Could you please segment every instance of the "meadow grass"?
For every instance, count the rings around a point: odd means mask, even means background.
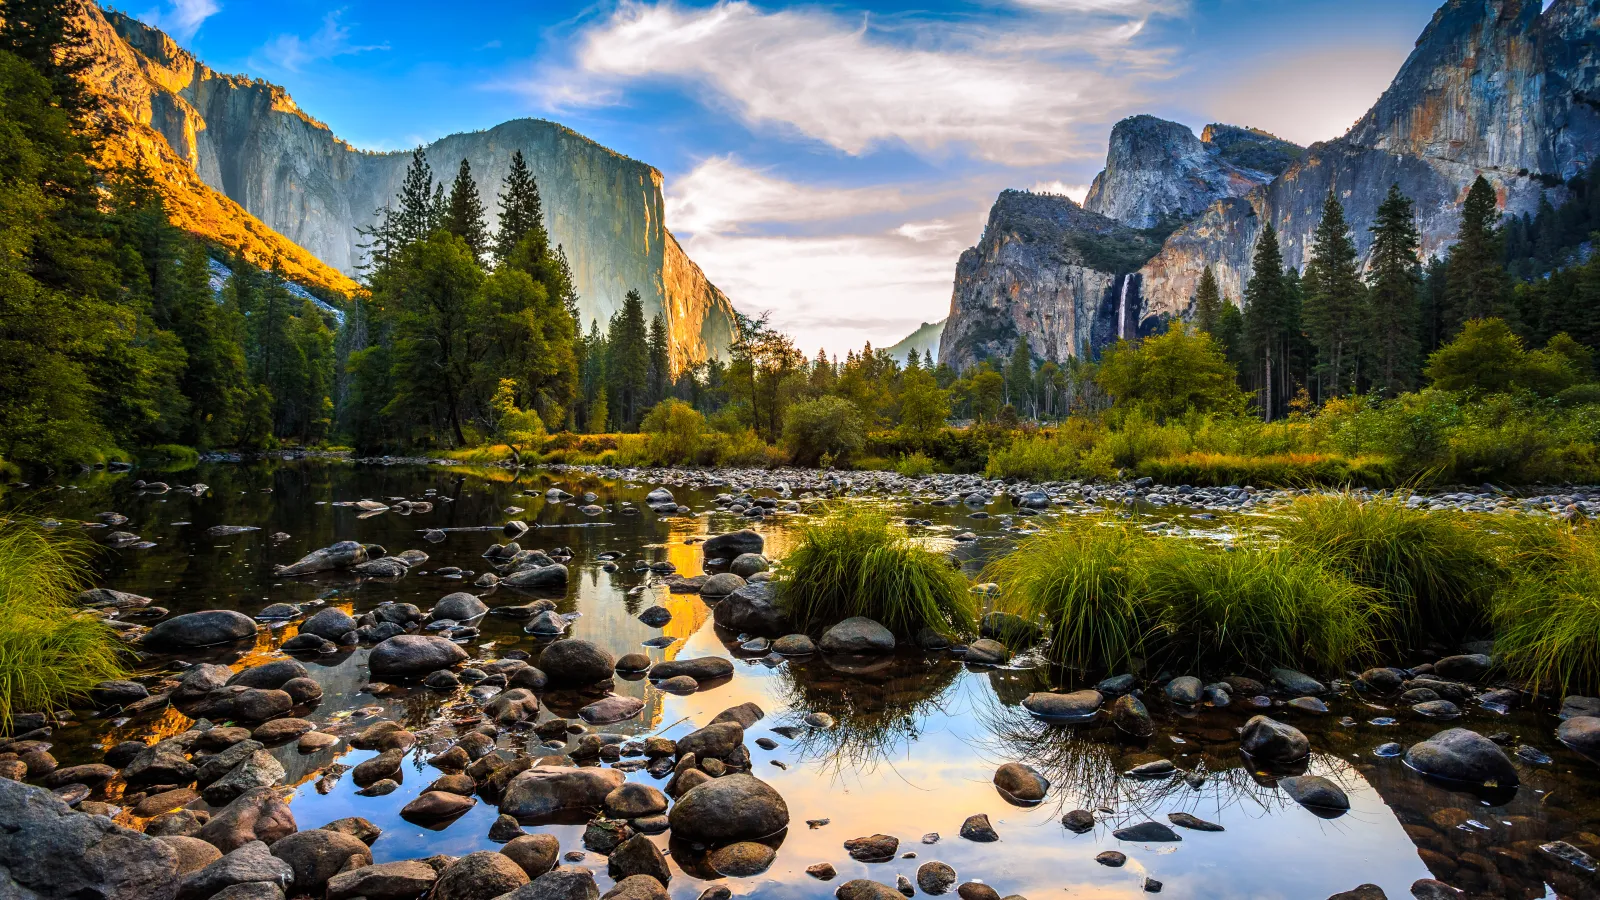
[[[797,546],[783,559],[779,572],[778,594],[785,611],[801,630],[814,632],[856,615],[876,620],[898,635],[910,637],[926,626],[944,634],[968,634],[974,629],[975,607],[966,578],[941,555],[920,546],[890,525],[886,513],[859,507],[845,507],[802,525]]]
[[[1511,529],[1504,533],[1507,564],[1513,574],[1494,598],[1492,616],[1495,632],[1495,653],[1505,670],[1534,690],[1546,689],[1591,691],[1600,686],[1600,535],[1593,526],[1577,528],[1546,522]]]
[[[0,522],[0,723],[8,726],[13,713],[54,709],[85,695],[95,683],[125,675],[116,634],[93,616],[76,608],[75,597],[86,585],[87,544],[51,535],[18,518]]]
[[[1478,633],[1488,624],[1489,604],[1501,579],[1502,567],[1496,550],[1501,539],[1479,516],[1453,511],[1429,511],[1406,506],[1407,495],[1365,499],[1346,493],[1297,497],[1276,528],[1290,547],[1332,568],[1358,584],[1384,595],[1397,613],[1395,638],[1430,638],[1450,643]],[[1526,529],[1511,524],[1518,535]]]

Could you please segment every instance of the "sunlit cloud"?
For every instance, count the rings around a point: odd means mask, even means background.
[[[280,34],[262,46],[252,61],[259,65],[263,63],[284,71],[298,72],[310,64],[342,56],[389,49],[387,44],[358,45],[351,41],[350,29],[339,21],[343,10],[336,10],[326,14],[319,29],[309,36],[303,37],[296,34]]]
[[[1169,58],[1166,48],[1135,46],[1146,17],[1173,4],[1074,0],[1053,7],[1054,15],[977,23],[932,21],[881,26],[868,16],[846,18],[810,7],[767,11],[741,0],[728,0],[703,8],[625,0],[610,15],[577,34],[571,67],[543,72],[526,87],[552,108],[619,102],[628,83],[675,81],[753,127],[787,129],[855,156],[896,141],[922,153],[962,148],[981,158],[1009,164],[1041,163],[1103,153],[1089,140],[1092,127],[1144,98],[1147,80]],[[1104,66],[1104,52],[1118,54],[1124,65]]]
[[[868,213],[906,208],[907,201],[901,191],[891,188],[842,189],[801,185],[743,165],[730,155],[705,160],[685,176],[670,184],[666,198],[667,220],[676,234],[737,233],[755,224],[811,222],[844,219]]]
[[[181,44],[191,40],[206,20],[221,11],[221,5],[215,0],[174,0],[170,3],[147,11],[138,16],[140,20],[153,27],[161,29]]]

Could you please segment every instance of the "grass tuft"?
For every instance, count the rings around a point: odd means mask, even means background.
[[[1536,527],[1520,527],[1507,535],[1508,563],[1515,574],[1494,599],[1493,619],[1496,627],[1495,654],[1510,674],[1524,681],[1530,690],[1591,691],[1600,688],[1600,535],[1592,526],[1575,529],[1550,522]]]
[[[885,513],[860,507],[845,507],[801,527],[798,545],[785,557],[779,570],[778,593],[786,612],[800,629],[813,632],[854,616],[870,617],[901,637],[910,637],[926,626],[944,634],[967,634],[974,629],[975,605],[965,577],[942,556],[916,544],[903,533],[892,528]]]
[[[98,619],[76,608],[75,596],[86,586],[87,544],[47,534],[24,521],[15,519],[0,523],[0,723],[8,725],[14,712],[52,710],[86,694],[95,683],[124,676],[117,636]]]

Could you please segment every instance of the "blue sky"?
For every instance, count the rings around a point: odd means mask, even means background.
[[[1431,17],[1438,0],[1000,0],[807,4],[641,0],[432,3],[357,0],[337,6],[300,0],[166,0],[126,11],[162,27],[218,71],[247,73],[286,86],[302,107],[358,148],[398,149],[525,115],[555,119],[620,152],[656,165],[666,176],[669,226],[714,281],[746,312],[767,310],[809,350],[888,343],[947,313],[956,258],[978,239],[993,195],[1005,187],[1048,189],[1080,197],[1103,163],[1109,127],[1124,116],[1147,112],[1200,128],[1212,121],[1259,127],[1304,144],[1338,136],[1378,97]]]

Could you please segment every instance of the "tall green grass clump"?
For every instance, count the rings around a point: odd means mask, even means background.
[[[912,636],[925,626],[943,634],[969,634],[974,628],[975,605],[966,578],[941,555],[921,547],[891,527],[886,514],[873,510],[847,506],[802,527],[798,545],[783,559],[777,588],[781,604],[799,629],[813,632],[854,616],[870,617],[900,636]]]
[[[95,683],[124,676],[117,636],[98,619],[77,609],[75,597],[86,585],[86,545],[50,535],[21,520],[0,521],[0,723],[8,725],[13,713],[53,709],[86,694]]]
[[[1593,527],[1575,529],[1550,523],[1537,527],[1520,527],[1506,534],[1507,561],[1513,575],[1494,599],[1493,618],[1496,633],[1494,650],[1501,664],[1513,676],[1524,681],[1531,690],[1588,691],[1600,689],[1600,536]]]
[[[1434,638],[1450,643],[1479,632],[1488,625],[1489,603],[1501,578],[1496,546],[1500,540],[1481,518],[1454,511],[1429,511],[1406,507],[1406,494],[1364,500],[1349,493],[1301,497],[1292,503],[1277,529],[1291,547],[1326,564],[1358,584],[1378,592],[1390,600],[1398,614],[1399,637]]]
[[[1123,667],[1142,654],[1146,623],[1136,598],[1137,556],[1154,539],[1133,526],[1097,518],[1066,519],[1058,526],[1020,540],[1015,551],[989,564],[983,578],[1001,585],[1000,608],[1031,620],[1042,620],[1054,662],[1087,671]]]

